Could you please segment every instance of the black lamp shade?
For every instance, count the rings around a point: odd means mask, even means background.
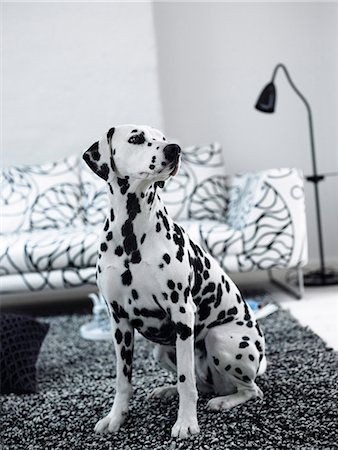
[[[262,112],[269,113],[273,113],[275,108],[276,94],[276,90],[274,85],[271,81],[269,84],[267,84],[261,93],[259,97],[255,106],[256,109]]]

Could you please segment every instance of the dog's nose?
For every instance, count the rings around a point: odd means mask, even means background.
[[[170,162],[176,161],[181,151],[181,148],[176,144],[169,144],[164,147],[164,154],[166,159]]]

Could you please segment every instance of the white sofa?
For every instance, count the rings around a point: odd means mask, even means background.
[[[226,176],[221,149],[218,144],[183,149],[181,171],[169,180],[163,190],[163,198],[171,215],[186,228],[190,235],[215,257],[227,272],[241,272],[279,268],[301,268],[307,263],[307,237],[302,173],[295,169],[275,169],[249,174]],[[4,294],[33,291],[65,289],[88,285],[96,286],[95,273],[99,233],[106,215],[107,201],[104,182],[90,172],[78,154],[60,161],[39,165],[9,167],[1,171],[1,207],[0,292]]]

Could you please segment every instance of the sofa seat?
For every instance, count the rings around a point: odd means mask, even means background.
[[[50,271],[63,269],[95,267],[97,258],[97,248],[98,236],[100,229],[97,227],[84,226],[73,228],[38,230],[33,230],[29,232],[12,233],[2,236],[0,248],[0,258],[1,276],[8,275],[30,273],[38,273],[44,271]]]

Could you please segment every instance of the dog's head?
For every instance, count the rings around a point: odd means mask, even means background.
[[[148,126],[122,125],[110,129],[107,133],[100,141],[96,142],[83,154],[83,158],[90,168],[99,176],[107,181],[111,181],[116,176],[123,178],[147,179],[153,181],[165,181],[169,176],[177,173],[179,166],[181,148],[176,144],[167,142],[165,136],[159,131]]]

